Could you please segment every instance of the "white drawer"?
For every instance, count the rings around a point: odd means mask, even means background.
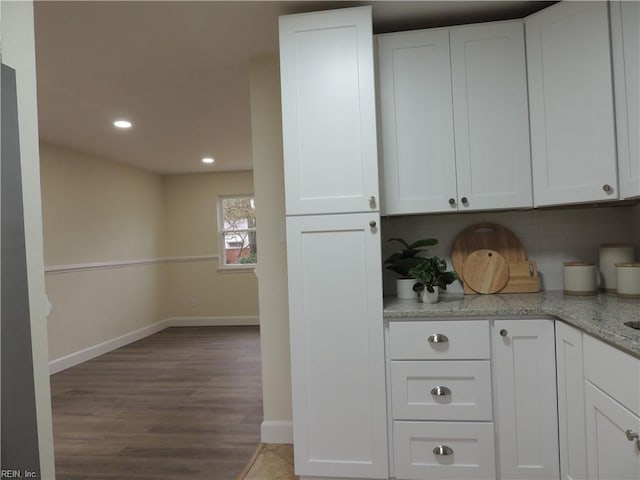
[[[392,418],[400,420],[492,420],[490,363],[489,361],[393,361],[391,365]]]
[[[463,321],[450,320],[452,321],[437,321],[389,322],[389,346],[391,359],[396,360],[402,359],[409,360],[432,359],[490,359],[489,322],[485,320]]]
[[[583,335],[584,372],[585,378],[636,414],[640,416],[640,360],[588,335]]]
[[[394,445],[395,475],[398,480],[423,479],[471,479],[475,480],[486,479],[495,479],[494,424],[489,422],[482,423],[474,422],[411,422],[395,421],[393,425]],[[433,452],[440,447],[452,449],[450,455],[439,455]]]

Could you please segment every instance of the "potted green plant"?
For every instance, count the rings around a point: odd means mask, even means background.
[[[396,281],[396,290],[398,298],[403,299],[411,299],[416,298],[417,294],[413,289],[416,279],[410,275],[409,271],[427,257],[422,256],[427,252],[427,248],[437,244],[439,240],[432,238],[419,240],[410,244],[401,238],[392,238],[388,241],[400,243],[404,248],[400,251],[394,253],[385,260],[384,264],[387,269],[397,274],[399,277]]]
[[[455,271],[447,271],[447,264],[446,260],[440,257],[429,257],[423,259],[415,266],[410,269],[409,274],[417,279],[417,283],[413,286],[413,290],[422,294],[423,303],[434,303],[438,301],[438,297],[439,289],[446,290],[447,285],[452,283],[459,278]]]

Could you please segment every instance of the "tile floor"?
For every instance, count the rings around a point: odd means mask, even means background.
[[[241,476],[239,480],[296,480],[300,477],[294,475],[293,458],[293,446],[286,444],[263,444],[260,448],[254,458],[245,476]]]

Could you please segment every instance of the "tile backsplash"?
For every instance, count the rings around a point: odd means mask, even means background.
[[[451,269],[450,255],[456,236],[470,225],[483,222],[491,222],[503,225],[509,229],[521,240],[528,258],[537,262],[542,290],[563,290],[562,265],[563,261],[581,261],[598,262],[599,248],[600,243],[634,243],[636,258],[640,258],[640,205],[628,206],[497,212],[468,213],[387,217],[382,219],[382,260],[397,250],[397,244],[388,242],[389,238],[400,237],[410,242],[423,238],[437,238],[440,244],[429,249],[430,254],[446,257]],[[395,293],[394,273],[384,270],[384,294],[390,295]],[[462,286],[457,281],[447,291],[462,292]]]

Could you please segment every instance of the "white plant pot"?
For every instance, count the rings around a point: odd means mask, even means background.
[[[438,287],[434,288],[434,292],[430,292],[425,288],[422,292],[422,302],[430,304],[435,303],[438,301],[439,291]]]
[[[417,281],[414,279],[396,279],[396,285],[397,297],[400,299],[417,299],[419,294],[412,290],[414,285]]]

